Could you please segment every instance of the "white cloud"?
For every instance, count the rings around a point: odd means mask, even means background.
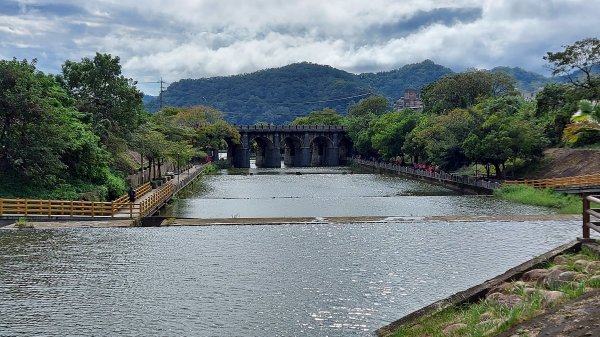
[[[428,59],[459,70],[471,67],[492,67],[498,65],[518,66],[542,72],[544,63],[542,57],[546,51],[556,50],[579,39],[600,35],[597,15],[600,11],[600,2],[579,0],[549,0],[545,1],[515,0],[493,1],[461,0],[417,0],[407,1],[385,0],[255,0],[249,1],[217,0],[149,0],[142,2],[134,0],[102,0],[82,2],[78,0],[20,0],[14,12],[0,16],[0,39],[4,55],[13,53],[20,58],[40,58],[39,67],[59,70],[63,60],[92,56],[97,51],[120,55],[125,75],[140,81],[157,80],[162,76],[169,81],[187,78],[235,74],[302,61],[325,64],[355,72],[366,70],[387,70]],[[437,8],[481,8],[481,17],[450,23],[427,22],[427,12]],[[156,95],[158,88],[143,87]],[[403,26],[403,22],[412,22],[413,26]]]

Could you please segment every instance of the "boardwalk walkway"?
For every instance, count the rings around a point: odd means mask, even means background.
[[[167,203],[175,194],[188,185],[197,177],[205,171],[205,165],[194,165],[187,170],[175,175],[170,175],[166,182],[153,190],[149,182],[136,188],[137,201],[130,203],[127,194],[111,202],[72,201],[66,200],[40,200],[18,199],[0,199],[0,218],[12,219],[22,217],[33,218],[94,220],[103,219],[130,219],[146,217],[153,214]]]

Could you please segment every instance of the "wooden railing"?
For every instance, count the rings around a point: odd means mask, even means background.
[[[417,169],[412,168],[414,167],[403,166],[391,163],[372,161],[357,159],[353,159],[353,161],[361,165],[367,166],[379,169],[422,177],[437,181],[450,183],[454,185],[459,185],[475,187],[481,189],[492,191],[502,186],[501,183],[493,181],[487,181],[471,176],[456,175],[451,173],[439,172]]]
[[[139,186],[135,189],[136,195],[136,199],[138,199],[144,195],[145,194],[152,190],[152,186],[150,182],[144,184]],[[127,203],[129,203],[129,196],[126,194],[114,200],[113,202],[120,204]]]
[[[199,175],[203,173],[205,167],[201,167],[185,178],[177,182],[171,180],[159,188],[155,189],[149,197],[141,198],[152,191],[152,187],[150,183],[143,184],[136,188],[136,199],[141,201],[135,203],[131,203],[128,196],[124,195],[110,202],[73,201],[63,200],[41,200],[19,199],[0,199],[0,216],[43,216],[54,217],[58,216],[77,217],[108,217],[129,218],[144,217],[149,216],[165,204],[173,195],[186,186]]]
[[[0,215],[11,216],[46,216],[50,217],[57,216],[82,217],[113,217],[126,214],[131,218],[139,214],[140,205],[130,203],[128,195],[124,195],[111,202],[78,201],[60,200],[43,200],[21,199],[0,199]],[[136,197],[140,197],[152,190],[151,184],[147,183],[136,188]]]
[[[167,183],[155,191],[150,197],[143,200],[139,203],[139,213],[140,217],[145,217],[150,215],[163,205],[168,200],[173,196],[175,189],[175,185],[171,183]]]
[[[600,186],[600,174],[594,174],[590,175],[586,175],[569,177],[552,178],[544,179],[531,179],[509,180],[504,181],[504,185],[510,185],[521,184],[530,186],[536,188],[558,188],[579,187]]]
[[[591,195],[583,194],[583,239],[590,239],[590,228],[600,233],[600,208],[591,208],[591,203],[596,203],[596,205],[600,205],[600,195]]]

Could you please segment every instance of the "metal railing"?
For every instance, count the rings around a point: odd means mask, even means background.
[[[359,159],[353,159],[353,161],[361,165],[367,166],[379,169],[389,170],[388,171],[428,178],[432,180],[447,182],[457,185],[464,185],[492,191],[502,186],[500,182],[482,180],[482,179],[471,176],[456,175],[451,173],[431,171],[427,170],[417,169],[407,166],[403,166],[391,163],[365,160]]]
[[[583,194],[583,210],[582,219],[583,239],[590,239],[590,228],[600,233],[600,208],[591,208],[592,202],[600,206],[600,195],[591,195]]]

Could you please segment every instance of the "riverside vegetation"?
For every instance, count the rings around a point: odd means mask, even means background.
[[[240,136],[234,127],[225,121],[223,112],[209,106],[167,107],[152,115],[143,110],[142,93],[135,88],[135,82],[122,76],[119,57],[98,53],[94,58],[84,58],[79,62],[65,61],[60,75],[49,75],[36,70],[36,61],[0,60],[0,197],[67,199],[87,198],[107,201],[126,192],[125,176],[149,165],[171,162],[178,166],[206,156],[208,151],[225,147],[226,137],[236,144]],[[385,96],[371,96],[349,106],[344,116],[329,106],[293,120],[295,125],[345,125],[357,155],[395,161],[424,163],[451,172],[475,164],[483,167],[487,176],[504,177],[507,171],[516,172],[538,160],[544,148],[560,146],[584,147],[597,145],[600,140],[600,105],[595,103],[600,100],[600,78],[593,71],[600,58],[600,40],[592,38],[576,42],[561,52],[548,52],[546,57],[555,75],[563,75],[570,83],[548,84],[537,94],[535,101],[525,101],[516,89],[515,80],[508,72],[472,70],[444,76],[424,86],[422,94],[425,109],[421,112],[410,110],[392,111]],[[153,176],[161,176],[160,168]]]
[[[489,291],[485,298],[478,302],[452,306],[435,313],[422,317],[417,320],[398,329],[392,336],[401,336],[405,337],[420,336],[492,336],[507,330],[518,323],[532,318],[557,305],[581,296],[586,292],[600,288],[600,259],[596,251],[584,247],[579,253],[559,255],[550,263],[543,268],[534,269],[525,273],[521,279],[505,283],[498,287]]]

